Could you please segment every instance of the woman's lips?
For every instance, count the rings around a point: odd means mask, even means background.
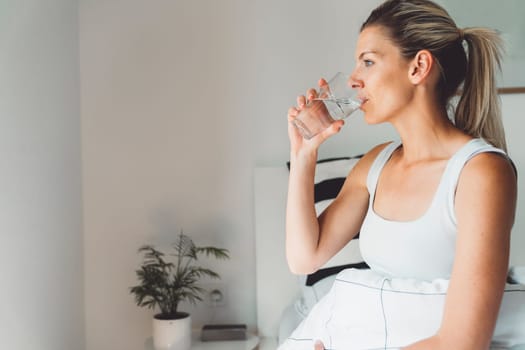
[[[368,98],[363,97],[359,97],[359,99],[361,103],[361,108],[368,100]]]

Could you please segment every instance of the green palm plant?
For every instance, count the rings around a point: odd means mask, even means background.
[[[181,232],[173,245],[174,253],[169,255],[174,258],[168,260],[163,252],[150,245],[145,245],[139,248],[138,252],[144,255],[143,263],[136,272],[140,285],[130,287],[130,293],[134,295],[137,306],[153,309],[157,306],[161,312],[154,317],[158,319],[176,319],[186,317],[188,313],[178,312],[179,302],[188,301],[193,304],[202,301],[202,295],[205,290],[197,285],[201,278],[208,277],[215,279],[220,279],[219,274],[209,269],[193,265],[201,254],[219,259],[229,259],[229,253],[227,249],[212,247],[196,247],[191,238]]]

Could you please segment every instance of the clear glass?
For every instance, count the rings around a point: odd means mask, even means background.
[[[329,80],[327,86],[323,87],[319,92],[318,97],[308,102],[298,115],[293,122],[294,125],[305,139],[310,139],[330,126],[335,120],[344,119],[360,108],[361,102],[357,96],[357,91],[350,86],[349,74],[338,72],[333,78]]]

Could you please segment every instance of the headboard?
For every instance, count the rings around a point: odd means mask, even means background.
[[[298,278],[289,271],[286,260],[285,251],[285,212],[288,181],[288,171],[285,165],[281,167],[264,167],[255,169],[254,181],[256,251],[256,278],[257,322],[259,336],[264,337],[277,338],[279,322],[282,313],[292,300],[297,297],[300,292]]]

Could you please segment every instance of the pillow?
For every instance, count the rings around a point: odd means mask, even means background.
[[[314,182],[314,199],[316,212],[318,216],[322,213],[338,194],[343,185],[347,175],[363,155],[351,157],[330,158],[318,160],[316,166]],[[288,169],[290,169],[290,162],[287,162]]]
[[[520,284],[525,285],[525,266],[511,266],[509,270],[508,277],[508,281],[506,282],[513,284]]]
[[[359,233],[346,246],[316,272],[299,277],[302,293],[300,302],[304,311],[308,312],[330,289],[337,274],[342,270],[348,268],[357,268],[359,269],[368,268],[368,265],[364,262],[359,249]],[[314,182],[314,195],[315,209],[318,217],[336,197],[343,185],[347,175],[363,155],[350,157],[343,157],[322,159],[317,161]],[[286,164],[290,169],[290,161]]]

